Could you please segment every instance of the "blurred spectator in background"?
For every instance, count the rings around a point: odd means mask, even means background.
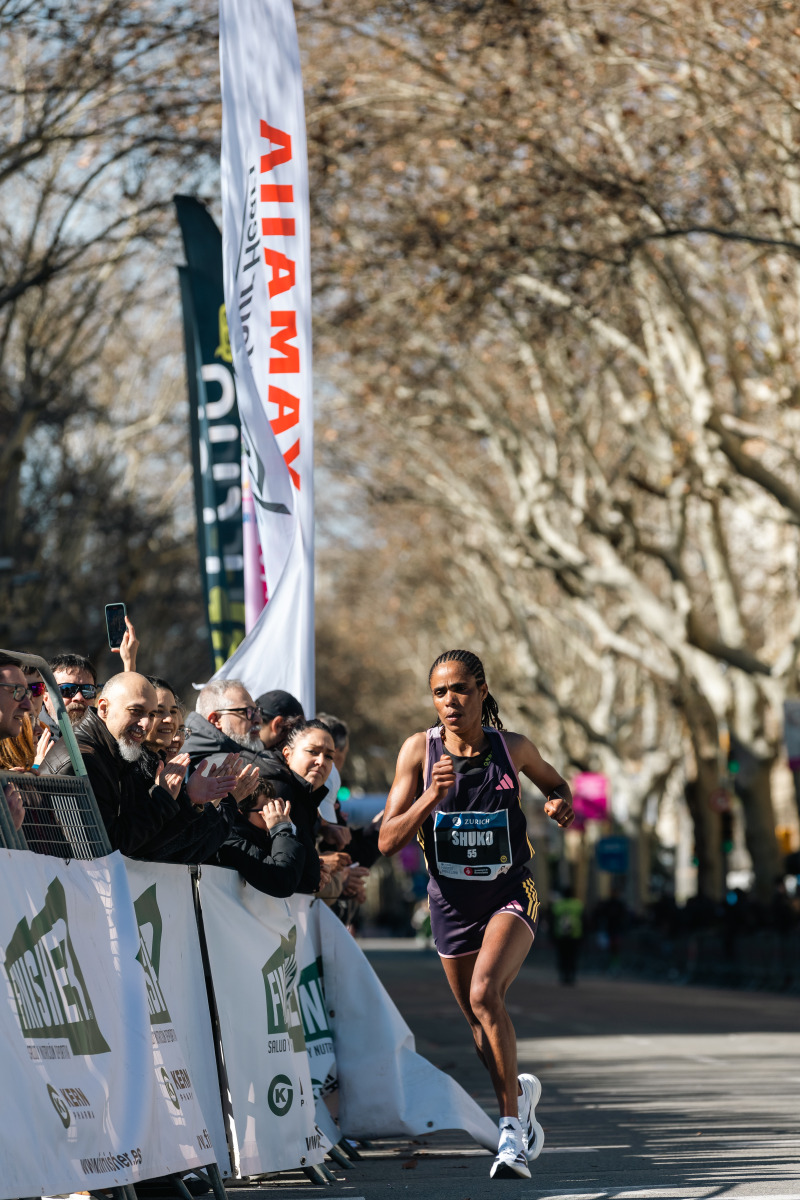
[[[342,850],[351,842],[352,835],[340,813],[337,797],[342,784],[341,773],[349,748],[349,733],[345,722],[330,714],[322,713],[317,715],[316,720],[321,721],[330,731],[334,744],[334,758],[328,782],[328,794],[320,804],[319,809],[323,824],[322,837],[327,848]]]
[[[580,944],[583,934],[583,903],[575,895],[572,886],[562,888],[561,897],[553,901],[551,908],[551,928],[556,950],[557,963],[560,981],[565,985],[574,985],[576,978],[578,956]]]
[[[208,860],[211,864],[238,870],[247,883],[266,894],[278,897],[289,897],[297,890],[302,877],[306,854],[305,848],[295,835],[291,819],[291,804],[276,796],[269,780],[261,779],[252,795],[238,802],[238,811],[227,839],[214,856]]]
[[[614,972],[619,970],[621,959],[621,938],[628,922],[628,910],[616,887],[611,890],[610,896],[600,902],[595,909],[594,918],[599,944],[606,949],[608,956],[607,969]]]
[[[353,861],[365,869],[371,867],[380,856],[378,842],[381,813],[367,826],[352,831],[348,828],[336,798],[341,785],[341,772],[344,768],[349,750],[349,731],[345,721],[331,714],[323,713],[316,718],[330,730],[334,743],[334,764],[328,781],[329,797],[320,808],[323,824],[321,834],[323,841],[323,849],[342,849],[346,846]],[[327,807],[330,801],[334,809],[331,815]]]
[[[262,717],[260,737],[264,749],[279,751],[284,745],[291,730],[305,721],[304,711],[299,701],[287,691],[276,689],[262,694],[257,701]]]
[[[50,664],[71,724],[74,729],[84,718],[89,708],[94,702],[98,692],[96,670],[89,659],[81,655],[70,653],[61,653],[51,660]],[[45,694],[44,701],[45,709],[50,718],[54,736],[60,736],[57,731],[57,717],[49,699]]]

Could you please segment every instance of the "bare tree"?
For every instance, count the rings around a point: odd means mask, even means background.
[[[675,729],[691,747],[693,804],[703,891],[718,895],[722,881],[717,819],[707,803],[725,768],[720,736],[727,726],[750,769],[738,777],[750,851],[763,893],[779,868],[768,782],[780,736],[779,703],[797,684],[796,385],[797,181],[790,148],[798,125],[790,87],[797,60],[789,11],[727,2],[692,12],[667,0],[644,11],[634,7],[492,4],[465,15],[446,4],[384,6],[378,14],[330,3],[314,10],[308,44],[318,238],[319,348],[340,390],[335,453],[354,474],[372,460],[370,488],[384,502],[415,500],[445,513],[453,557],[450,588],[469,565],[473,595],[514,651],[519,696],[534,684],[560,722],[624,765],[654,757],[653,787],[681,761]],[[655,694],[655,731],[647,735],[641,697]],[[633,687],[634,719],[620,719],[620,699]]]

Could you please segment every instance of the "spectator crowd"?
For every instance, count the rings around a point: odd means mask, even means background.
[[[126,618],[127,630],[119,651],[122,670],[100,685],[91,660],[76,653],[61,653],[49,662],[112,849],[133,858],[162,862],[215,865],[238,871],[246,884],[275,897],[309,892],[323,898],[348,925],[366,896],[366,879],[378,853],[376,828],[350,831],[336,799],[349,746],[347,724],[329,713],[308,719],[296,697],[277,689],[253,699],[244,684],[236,679],[213,680],[201,689],[191,714],[168,680],[136,671],[139,643],[132,623]],[[20,774],[19,787],[7,780],[4,791],[8,814],[30,850],[72,858],[76,851],[48,799],[48,787],[24,787],[24,777],[73,777],[77,767],[58,728],[58,717],[40,673],[0,651],[0,770]]]

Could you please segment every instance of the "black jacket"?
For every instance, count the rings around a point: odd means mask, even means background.
[[[291,771],[280,751],[264,750],[259,751],[246,749],[234,741],[196,712],[189,715],[186,723],[190,731],[182,750],[189,753],[193,769],[205,758],[221,754],[238,753],[246,762],[257,765],[262,776],[272,781],[276,795],[292,802],[291,819],[297,831],[296,837],[305,850],[305,860],[300,881],[294,891],[311,894],[319,889],[320,865],[314,837],[318,816],[317,807],[328,791],[323,787],[313,792],[305,780]]]
[[[184,780],[177,798],[179,810],[143,848],[130,856],[155,861],[186,864],[206,862],[220,847],[228,837],[238,810],[234,797],[230,795],[223,798],[218,807],[210,803],[200,806],[192,804]],[[158,766],[165,756],[145,749],[135,766],[144,777],[149,787],[153,787]]]
[[[189,801],[183,789],[176,800],[165,788],[154,785],[152,776],[138,763],[128,763],[120,755],[116,741],[94,709],[90,709],[74,732],[112,848],[132,857],[165,862],[201,862],[216,851],[228,835],[235,808],[234,800],[224,800],[218,810],[206,805],[200,812]],[[40,770],[44,773],[69,776],[74,774],[64,742],[59,740],[49,751]]]
[[[237,812],[228,838],[209,861],[213,864],[237,870],[249,884],[258,890],[274,897],[289,897],[298,889],[306,857],[306,849],[293,833],[288,822],[278,826],[272,834],[250,823],[247,817]]]
[[[327,787],[323,786],[314,790],[306,780],[289,768],[281,751],[266,751],[261,757],[259,768],[263,777],[272,781],[275,795],[291,803],[291,819],[295,826],[297,839],[306,849],[306,862],[300,882],[296,890],[303,893],[311,893],[318,890],[320,881],[320,862],[315,843],[316,828],[319,822],[318,806],[327,793]]]

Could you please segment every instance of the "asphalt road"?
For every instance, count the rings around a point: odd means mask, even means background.
[[[384,1200],[389,1193],[440,1200],[481,1200],[485,1197],[574,1200],[686,1200],[693,1197],[769,1197],[773,1200],[800,1200],[800,1000],[779,995],[694,988],[583,977],[574,988],[561,988],[551,970],[537,967],[534,950],[508,997],[517,1030],[520,1064],[540,1076],[544,1092],[536,1113],[547,1134],[544,1152],[532,1166],[532,1181],[489,1181],[490,1155],[458,1132],[377,1144],[352,1171],[335,1170],[337,1182],[326,1188],[309,1188],[298,1175],[255,1188],[231,1189],[233,1197],[323,1196],[328,1200]],[[487,1077],[472,1049],[469,1033],[450,995],[437,957],[429,952],[368,947],[370,960],[415,1034],[418,1051],[456,1078],[495,1119],[498,1112]]]

